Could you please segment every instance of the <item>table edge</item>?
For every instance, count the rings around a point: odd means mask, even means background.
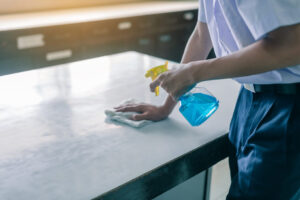
[[[127,182],[93,199],[94,200],[116,200],[114,199],[131,200],[137,199],[140,200],[145,200],[154,198],[179,184],[194,176],[207,169],[228,156],[229,154],[229,144],[228,133],[227,133],[193,150],[158,167],[150,171],[143,174],[138,177]]]

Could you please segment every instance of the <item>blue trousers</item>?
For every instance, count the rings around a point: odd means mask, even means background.
[[[237,103],[230,126],[229,139],[232,145],[232,153],[229,158],[232,181],[229,192],[227,196],[227,200],[237,199],[274,200],[284,200],[291,199],[300,187],[300,94],[292,95],[282,95],[271,93],[254,93],[242,88],[239,95]]]

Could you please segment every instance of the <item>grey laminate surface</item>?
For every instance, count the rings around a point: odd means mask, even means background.
[[[192,128],[184,119],[176,107],[169,119],[148,126],[141,129],[136,129],[106,122],[103,110],[118,104],[122,100],[129,98],[136,98],[143,101],[161,104],[166,95],[161,89],[161,96],[157,97],[149,92],[148,85],[150,81],[144,78],[144,71],[155,65],[163,63],[163,60],[133,52],[128,52],[121,54],[113,55],[37,70],[6,76],[0,78],[0,172],[0,193],[1,199],[88,199],[96,197],[152,170],[174,159],[227,133],[239,86],[238,84],[230,80],[211,81],[201,84],[208,88],[220,101],[220,106],[217,112],[201,126]]]

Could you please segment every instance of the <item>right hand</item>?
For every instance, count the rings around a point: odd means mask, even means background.
[[[172,97],[174,101],[177,101],[179,98],[181,96],[188,91],[191,86],[196,84],[195,79],[193,76],[194,75],[195,67],[200,67],[198,66],[200,62],[199,60],[196,65],[191,62],[192,63],[182,64],[178,64],[172,67],[172,69],[161,74],[150,84],[150,88],[152,92],[154,92],[156,87],[160,86]]]
[[[132,120],[138,121],[143,120],[160,121],[166,118],[167,118],[170,113],[166,111],[166,109],[162,106],[157,106],[149,104],[141,103],[137,104],[130,104],[113,108],[118,112],[135,112],[139,113],[132,116]]]

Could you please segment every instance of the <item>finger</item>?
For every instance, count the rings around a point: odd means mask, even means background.
[[[160,75],[150,84],[150,88],[151,92],[154,92],[156,87],[159,86],[164,79],[165,77],[164,73]]]
[[[128,103],[126,104],[119,105],[113,108],[115,109],[119,109],[125,107],[131,106],[135,106],[137,105],[132,103]]]
[[[139,106],[126,106],[115,110],[118,112],[142,112],[144,111],[144,107],[141,105],[137,105]]]
[[[135,108],[131,107],[125,106],[123,107],[121,107],[114,110],[117,112],[130,112]]]
[[[168,92],[169,91],[168,88],[168,84],[169,86],[168,81],[163,81],[165,82],[161,83],[161,87],[166,91]]]
[[[151,92],[155,92],[155,88],[160,85],[160,80],[158,79],[154,80],[150,85],[150,90]]]
[[[132,120],[136,121],[147,120],[149,116],[148,117],[148,113],[144,113],[142,114],[137,114],[132,116]]]

